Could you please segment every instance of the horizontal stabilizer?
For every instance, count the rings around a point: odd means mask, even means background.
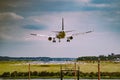
[[[68,31],[63,31],[66,33],[76,31],[74,30],[70,30]],[[58,33],[62,31],[60,31],[53,31],[51,32]]]
[[[53,31],[51,32],[58,33],[62,31],[60,31]]]
[[[30,33],[32,34],[29,35],[37,36],[37,34]]]
[[[76,31],[74,30],[68,30],[70,31],[65,31],[66,33]]]
[[[94,31],[88,31],[85,33],[90,33]]]

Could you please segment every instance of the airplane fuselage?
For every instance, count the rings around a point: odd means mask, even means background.
[[[56,38],[60,39],[65,38],[66,35],[64,31],[60,31],[56,36]]]

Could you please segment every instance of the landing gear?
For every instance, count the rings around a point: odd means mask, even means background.
[[[70,42],[70,39],[67,39],[67,42]]]
[[[68,42],[70,42],[70,38],[68,36],[67,41]]]
[[[53,43],[57,42],[56,41],[54,37],[53,39]]]
[[[67,37],[67,42],[69,42],[74,38],[71,36],[69,37]]]
[[[60,38],[59,41],[60,42],[61,42]]]
[[[53,43],[56,43],[55,39],[54,41],[53,39]]]

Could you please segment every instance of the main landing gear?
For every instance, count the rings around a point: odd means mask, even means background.
[[[67,39],[67,42],[70,42],[70,39]]]
[[[72,41],[73,37],[71,36],[69,37],[67,37],[67,42],[70,42],[71,39]]]
[[[52,42],[55,43],[56,41],[54,37]]]
[[[54,42],[52,43],[56,43],[56,38],[49,37],[48,40]],[[71,36],[69,37],[67,37],[67,42],[69,42],[74,38]],[[61,39],[58,39],[58,42],[61,42]]]

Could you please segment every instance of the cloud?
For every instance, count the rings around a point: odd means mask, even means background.
[[[18,20],[23,19],[25,18],[21,16],[16,14],[17,13],[9,12],[3,12],[5,13],[0,13],[0,21],[7,20]]]
[[[117,12],[115,13],[120,15],[120,11],[115,11]]]
[[[80,2],[81,4],[81,2],[85,3],[89,3],[93,0],[73,0],[76,2]]]
[[[107,8],[111,6],[108,4],[89,4],[86,6],[90,7],[103,8]]]
[[[12,37],[3,33],[0,32],[0,40],[8,40],[12,39]]]
[[[87,3],[93,1],[91,0],[61,0],[59,1],[68,2],[72,2],[70,1],[74,2],[72,1],[77,2],[86,2]],[[59,0],[43,0],[46,2],[57,2]]]
[[[111,5],[110,4],[100,3],[93,3],[92,0],[84,0],[86,1],[82,0],[83,1],[79,0],[81,1],[77,0],[79,1],[75,1],[75,4],[78,6],[85,8],[91,8],[93,10],[97,10],[94,8],[108,8],[109,7],[110,9]]]
[[[61,21],[63,16],[64,20],[65,29],[67,30],[72,29],[76,29],[74,28],[80,29],[81,27],[81,31],[85,29],[87,29],[87,27],[90,27],[94,25],[92,24],[96,24],[97,21],[93,19],[96,19],[96,16],[92,14],[96,14],[96,12],[84,11],[86,12],[68,12],[54,13],[55,12],[51,13],[45,13],[44,15],[32,16],[28,18],[30,19],[37,23],[37,24],[41,24],[46,26],[47,27],[51,30],[61,30],[62,21]],[[91,19],[92,17],[92,21]]]
[[[23,26],[24,29],[33,30],[44,30],[45,28],[45,27],[41,25],[37,26],[39,25],[27,25]]]
[[[20,27],[21,25],[21,23],[24,19],[25,18],[13,12],[3,12],[5,13],[0,13],[0,23],[1,21],[0,26],[0,40],[12,40],[16,38],[16,35],[18,35],[18,33],[16,33],[21,31]]]

